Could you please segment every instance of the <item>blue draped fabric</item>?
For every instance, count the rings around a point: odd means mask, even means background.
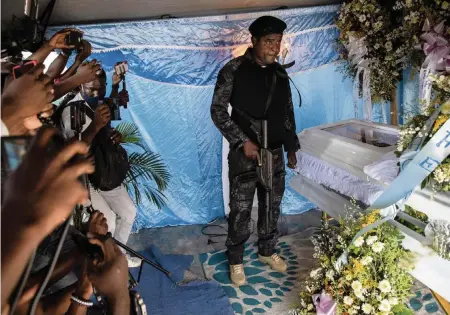
[[[275,15],[286,21],[288,27],[285,38],[289,52],[284,62],[297,61],[288,71],[302,94],[303,106],[295,109],[298,133],[305,128],[354,117],[352,94],[352,83],[337,72],[339,56],[335,46],[338,31],[334,24],[338,6],[316,7],[259,13],[228,15],[209,17],[87,25],[77,25],[84,33],[84,37],[92,43],[94,50],[92,57],[100,61],[110,77],[114,64],[118,61],[127,60],[131,70],[127,77],[127,86],[131,99],[129,108],[122,111],[122,117],[137,124],[149,148],[160,153],[172,176],[169,188],[166,192],[168,199],[167,206],[159,210],[146,199],[139,209],[134,229],[171,225],[206,223],[213,219],[224,215],[221,175],[221,136],[210,118],[210,106],[217,74],[221,67],[233,57],[239,49],[244,49],[251,42],[247,28],[253,20],[262,15]],[[313,208],[312,204],[288,188],[283,201],[283,213],[298,213]],[[298,104],[298,98],[293,88],[294,104]],[[50,34],[58,29],[49,29]],[[292,174],[288,172],[287,181]]]

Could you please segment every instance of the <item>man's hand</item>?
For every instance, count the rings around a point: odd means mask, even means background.
[[[112,77],[113,87],[114,85],[116,86],[121,82],[124,77],[124,76],[127,71],[128,67],[126,63],[122,62],[117,62],[114,68],[114,72]]]
[[[2,119],[7,126],[12,136],[15,135],[23,134],[24,124],[24,119],[31,117],[36,118],[36,114],[52,110],[53,106],[51,102],[54,98],[51,80],[49,77],[43,74],[44,64],[39,64],[16,80],[12,80],[4,90],[2,96]]]
[[[247,140],[244,144],[243,148],[245,156],[250,159],[257,159],[259,156],[259,147],[250,140]]]
[[[98,75],[98,73],[101,69],[101,65],[96,63],[98,62],[95,59],[91,61],[82,63],[74,76],[75,77],[77,78],[77,83],[78,81],[80,85],[86,83],[90,82],[96,79]]]
[[[127,90],[122,90],[118,95],[118,100],[119,106],[121,106],[126,107],[129,101],[129,94]]]
[[[107,219],[105,218],[103,213],[97,210],[95,210],[90,216],[88,223],[88,231],[86,232],[101,235],[106,235],[108,231]]]
[[[12,173],[7,181],[4,194],[5,199],[2,205],[2,216],[16,218],[18,226],[34,226],[40,235],[36,235],[37,238],[47,235],[59,225],[66,220],[76,204],[84,204],[88,198],[88,193],[86,189],[78,180],[81,175],[91,173],[95,170],[90,163],[84,160],[74,163],[67,164],[77,154],[85,155],[88,151],[87,145],[82,142],[74,142],[66,146],[58,152],[49,149],[54,145],[51,141],[58,131],[53,128],[45,128],[40,130],[19,167]]]
[[[91,50],[92,50],[91,44],[86,40],[83,40],[81,45],[80,50],[76,57],[75,61],[80,63],[84,62],[91,54]]]
[[[66,45],[65,40],[66,36],[71,32],[77,32],[81,34],[83,34],[84,33],[80,30],[73,28],[66,28],[54,34],[48,43],[52,49],[72,49],[76,47],[72,45]]]
[[[88,276],[94,287],[110,301],[114,304],[122,302],[129,298],[128,291],[128,266],[126,258],[111,237],[105,238],[104,236],[94,235],[89,233],[88,235],[90,244],[98,245],[102,250],[103,254],[103,260],[99,259],[89,260],[87,268]]]
[[[294,151],[291,151],[287,153],[288,160],[288,164],[287,164],[289,168],[294,169],[295,169],[297,165],[297,161],[296,154]]]
[[[111,119],[111,114],[109,106],[106,104],[102,104],[96,108],[94,115],[94,121],[95,127],[97,132],[101,129],[106,126]]]
[[[123,138],[122,134],[117,131],[116,129],[112,129],[111,137],[112,141],[116,144],[118,144],[122,143]]]
[[[122,75],[117,75],[114,71],[112,78],[112,82],[113,86],[116,86],[122,81],[123,77]]]

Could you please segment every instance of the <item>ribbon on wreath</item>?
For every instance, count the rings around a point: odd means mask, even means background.
[[[416,186],[420,184],[450,153],[450,119],[448,119],[422,149],[424,138],[416,136],[409,148],[404,152],[400,158],[400,167],[401,171],[399,175],[367,210],[372,211],[377,209],[381,209],[380,214],[383,218],[360,230],[354,237],[350,243],[351,245],[360,237],[371,230],[388,221],[394,219],[399,211],[404,209],[405,202]],[[334,265],[337,270],[348,263],[348,250],[345,250],[338,259]],[[427,130],[431,129],[435,120],[442,109],[446,104],[444,104],[432,114],[425,125]]]
[[[356,65],[357,71],[354,81],[353,90],[353,96],[355,116],[357,119],[359,116],[359,108],[358,104],[359,96],[359,87],[362,86],[363,104],[363,112],[365,120],[372,120],[372,105],[370,87],[370,60],[366,58],[368,52],[364,37],[359,39],[350,35],[348,44],[345,46],[348,51],[348,57],[352,64]],[[361,83],[360,78],[361,72],[363,76]]]
[[[425,101],[427,108],[430,104],[431,98],[432,83],[429,79],[430,74],[434,74],[438,71],[446,71],[450,73],[450,43],[443,35],[445,28],[444,21],[433,27],[431,25],[429,20],[427,18],[422,29],[424,33],[420,37],[424,43],[414,48],[422,50],[427,57],[421,67],[420,74],[420,88],[419,92],[420,98]]]
[[[316,314],[319,315],[335,315],[336,313],[336,309],[337,305],[330,295],[329,295],[324,291],[323,290],[320,294],[316,294],[312,296],[313,303],[316,309]]]

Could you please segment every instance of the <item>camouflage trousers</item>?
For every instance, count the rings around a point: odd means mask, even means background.
[[[280,207],[285,188],[285,173],[284,156],[282,148],[273,150],[273,179],[272,202],[271,212],[269,226],[269,231],[266,231],[265,198],[265,191],[258,181],[256,171],[256,161],[246,158],[242,149],[238,150],[231,149],[228,157],[229,169],[230,191],[230,212],[228,222],[228,235],[226,243],[228,257],[230,264],[243,264],[243,258],[244,246],[251,234],[251,214],[255,191],[257,191],[258,201],[258,219],[257,226],[259,254],[263,256],[270,256],[274,253],[278,237],[277,223],[280,213]]]

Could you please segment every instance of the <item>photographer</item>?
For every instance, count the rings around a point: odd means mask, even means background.
[[[110,126],[111,114],[109,106],[104,103],[106,91],[106,73],[102,70],[101,74],[94,80],[88,83],[81,85],[81,92],[75,96],[73,100],[67,104],[72,105],[76,102],[81,102],[86,109],[86,123],[82,126],[81,135],[81,139],[89,145],[94,145],[90,149],[96,160],[100,161],[102,165],[96,168],[96,175],[103,178],[110,177],[121,176],[117,174],[106,173],[112,170],[125,174],[129,170],[123,168],[128,167],[128,160],[124,161],[127,165],[123,167],[123,162],[124,157],[116,155],[118,149],[124,150],[119,148],[121,140],[121,135]],[[92,206],[102,212],[107,219],[110,231],[117,240],[125,244],[131,232],[132,225],[137,211],[126,189],[122,184],[124,176],[117,185],[108,190],[96,189],[90,188]],[[75,132],[71,127],[71,122],[70,105],[62,110],[61,118],[61,124],[66,138],[70,139],[75,136]],[[113,84],[110,98],[119,97],[123,100],[127,101],[128,97],[126,93],[119,94],[119,84],[123,78],[114,72],[112,79]],[[133,257],[126,255],[130,267],[137,267],[140,263],[140,259]],[[103,144],[113,150],[110,152],[105,152],[98,148]],[[103,165],[109,162],[115,165]]]
[[[1,270],[2,274],[1,293],[1,299],[2,305],[6,305],[7,300],[18,281],[32,252],[44,238],[49,234],[69,216],[76,204],[87,202],[88,192],[78,179],[80,175],[92,173],[94,169],[89,161],[81,161],[74,164],[68,162],[77,154],[84,155],[88,153],[88,147],[82,142],[71,143],[55,154],[54,150],[48,150],[52,145],[52,139],[56,133],[56,129],[44,128],[38,134],[19,167],[11,174],[6,183],[3,195],[1,229],[2,233],[1,246]],[[16,231],[21,231],[20,235]]]

